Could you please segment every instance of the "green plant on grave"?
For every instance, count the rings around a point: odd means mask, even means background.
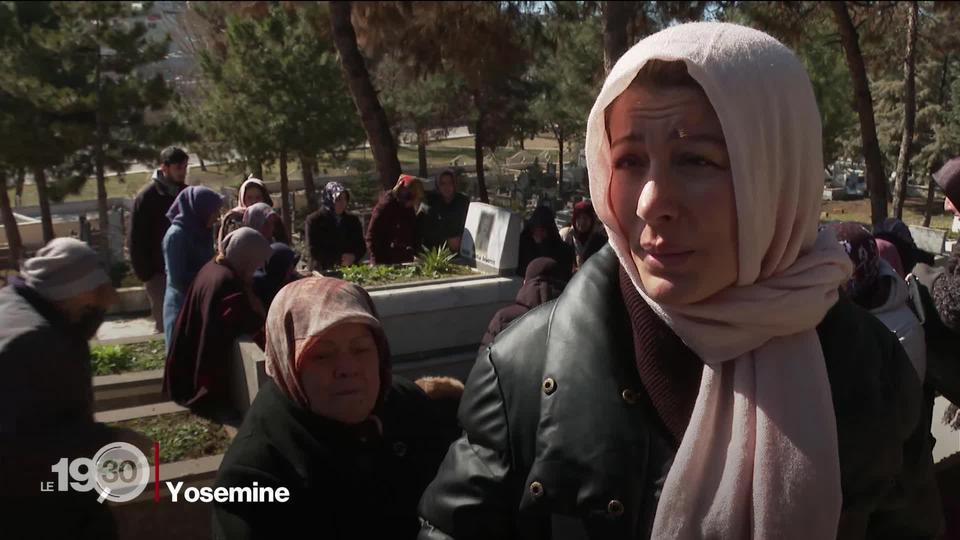
[[[91,349],[91,368],[94,375],[106,375],[118,373],[130,370],[133,359],[128,350],[123,346],[96,346]]]
[[[455,265],[453,261],[456,255],[450,251],[445,243],[433,249],[424,248],[420,255],[416,258],[416,264],[423,276],[434,278],[438,278],[442,275],[452,273],[455,269]]]

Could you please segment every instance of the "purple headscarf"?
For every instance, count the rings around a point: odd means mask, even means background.
[[[223,205],[223,197],[209,188],[202,186],[188,186],[180,192],[168,211],[166,215],[172,224],[178,225],[186,230],[193,232],[208,232],[211,217],[217,213]]]
[[[244,213],[242,221],[243,225],[254,229],[262,233],[264,227],[268,221],[276,213],[269,204],[261,202],[247,207]]]
[[[854,272],[845,286],[846,291],[855,302],[861,305],[875,290],[880,274],[880,259],[876,242],[872,234],[862,224],[850,222],[832,223],[830,227],[835,233],[837,240],[842,246],[854,265]]]

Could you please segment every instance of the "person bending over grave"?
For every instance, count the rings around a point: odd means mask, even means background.
[[[580,269],[587,259],[601,249],[608,241],[602,225],[597,219],[592,203],[588,201],[580,201],[574,205],[570,226],[561,229],[560,234],[562,239],[568,244],[573,246],[576,256],[575,269]]]
[[[470,202],[467,196],[457,191],[456,175],[453,170],[445,170],[438,176],[436,181],[437,189],[426,193],[424,207],[419,216],[419,228],[424,247],[432,249],[439,247],[445,244],[451,252],[458,253]]]
[[[520,235],[519,242],[518,265],[518,275],[524,276],[528,265],[536,258],[547,257],[554,259],[560,265],[573,270],[575,262],[574,248],[563,241],[557,228],[553,211],[547,206],[538,206],[530,217]]]
[[[891,217],[886,219],[878,226],[873,231],[881,256],[891,264],[904,278],[912,272],[917,263],[922,263],[933,266],[934,262],[934,255],[918,248],[907,225],[899,219]],[[888,244],[893,246],[896,251],[896,256],[888,249]],[[899,258],[899,269],[896,263]]]
[[[418,178],[407,175],[401,175],[393,189],[383,194],[373,210],[367,230],[366,239],[371,264],[396,264],[412,262],[421,248],[417,224],[417,216],[424,193],[423,182]]]
[[[171,224],[166,214],[180,192],[185,188],[189,156],[182,149],[175,147],[167,147],[160,155],[160,167],[154,171],[150,182],[140,190],[134,201],[130,219],[128,245],[133,273],[144,283],[157,333],[164,330],[163,318],[164,297],[166,288],[166,272],[162,247],[163,239]]]
[[[270,245],[262,235],[247,226],[230,233],[224,240],[220,254],[201,269],[186,295],[182,310],[174,328],[165,366],[163,393],[175,402],[191,409],[194,413],[220,422],[232,420],[234,413],[228,392],[230,367],[233,361],[235,340],[244,335],[250,336],[262,346],[266,311],[253,289],[253,277],[256,270],[265,264],[272,253]]]
[[[247,208],[244,212],[242,220],[242,226],[250,227],[258,231],[267,239],[272,242],[278,242],[288,244],[290,242],[281,218],[269,204],[265,203],[256,203]]]
[[[243,226],[243,219],[246,209],[258,203],[266,203],[269,207],[273,208],[273,201],[266,186],[261,179],[251,176],[243,182],[239,190],[237,206],[225,213],[221,220],[218,236],[217,245],[221,244],[226,235]]]
[[[308,530],[327,540],[388,538],[415,539],[419,527],[416,504],[449,446],[460,433],[449,400],[458,401],[463,387],[455,380],[434,378],[418,382],[431,391],[428,395],[419,386],[391,375],[389,346],[369,295],[360,287],[334,278],[308,277],[287,285],[275,298],[267,319],[266,370],[271,380],[263,383],[217,473],[216,488],[283,487],[290,493],[286,503],[254,504],[233,501],[214,504],[214,538],[237,539],[301,537]]]
[[[340,182],[328,182],[323,191],[321,208],[307,217],[305,224],[305,238],[310,251],[311,269],[320,272],[325,272],[341,266],[348,266],[359,263],[367,252],[362,227],[359,218],[347,211],[351,195]]]
[[[152,447],[152,441],[134,431],[111,428],[94,421],[91,359],[88,341],[94,337],[116,295],[97,253],[86,244],[76,239],[59,238],[51,241],[23,264],[20,274],[0,291],[0,470],[3,492],[0,496],[5,536],[29,533],[31,538],[69,538],[90,539],[117,538],[108,505],[99,503],[97,491],[41,492],[42,484],[51,480],[56,487],[57,476],[50,469],[62,459],[92,458],[105,444],[125,441],[146,452]]]
[[[559,297],[570,278],[570,269],[558,264],[555,260],[546,257],[542,257],[533,260],[527,267],[523,284],[518,293],[514,304],[503,308],[495,313],[481,341],[481,351],[492,343],[495,337],[504,330],[514,321],[533,309]]]
[[[169,351],[174,324],[177,320],[184,297],[195,277],[202,267],[214,257],[212,230],[223,202],[223,198],[211,189],[200,186],[190,186],[179,194],[167,214],[171,224],[163,240],[163,253],[166,263],[167,285],[164,300],[164,329],[166,346]]]
[[[274,243],[270,246],[272,254],[263,269],[258,270],[254,275],[253,281],[254,291],[263,304],[264,308],[268,310],[276,294],[286,285],[302,277],[298,274],[296,268],[301,256],[287,245],[282,243]]]
[[[466,385],[459,416],[465,433],[452,447],[421,502],[422,539],[539,538],[665,538],[843,539],[936,537],[943,522],[934,478],[928,427],[920,423],[921,383],[896,337],[884,325],[838,292],[852,272],[852,263],[831,233],[817,234],[823,179],[821,124],[814,92],[802,62],[786,47],[763,32],[728,23],[678,24],[643,39],[622,55],[608,75],[587,120],[585,147],[592,199],[611,243],[589,259],[553,304],[533,310],[506,330],[479,356]]]

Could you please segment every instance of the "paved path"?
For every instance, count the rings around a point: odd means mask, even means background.
[[[101,325],[96,336],[97,341],[104,344],[136,343],[156,339],[163,339],[162,334],[155,332],[155,325],[152,318],[145,317],[136,319],[122,318],[110,318]]]

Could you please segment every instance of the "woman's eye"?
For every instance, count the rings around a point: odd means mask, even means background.
[[[707,167],[720,168],[717,164],[712,161],[701,156],[695,155],[685,155],[680,157],[680,163],[683,165],[688,165],[700,167]]]
[[[627,155],[617,159],[614,163],[614,169],[625,169],[638,167],[642,165],[641,159],[636,156],[632,155]]]

